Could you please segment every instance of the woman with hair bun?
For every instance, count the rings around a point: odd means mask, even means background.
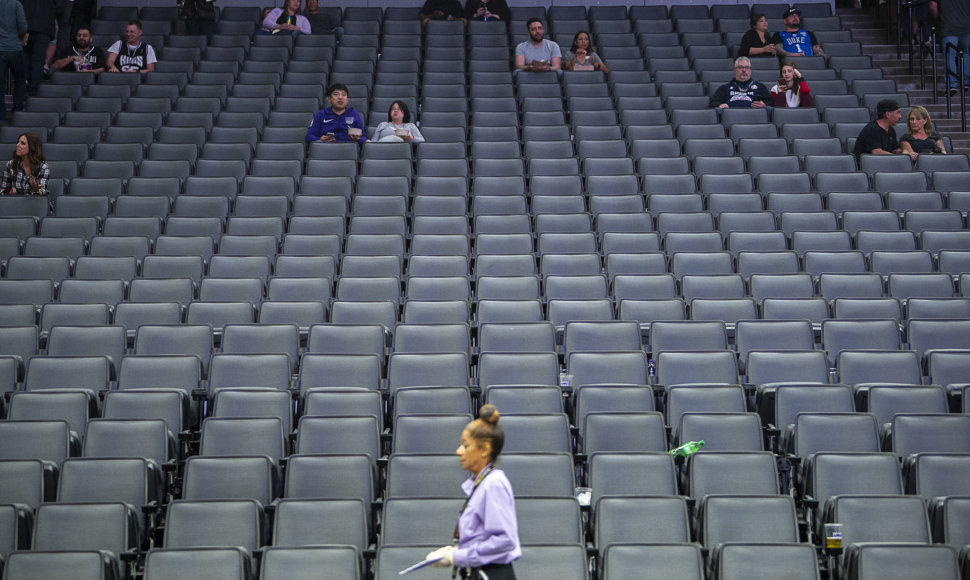
[[[432,567],[455,567],[463,579],[515,580],[515,574],[511,563],[522,555],[518,535],[513,490],[504,472],[494,466],[504,444],[504,433],[499,423],[499,413],[493,405],[483,405],[479,412],[479,418],[470,422],[462,432],[459,446],[456,451],[462,468],[472,474],[461,486],[468,497],[462,509],[455,529],[454,544],[440,548],[428,554],[427,559],[440,558]]]

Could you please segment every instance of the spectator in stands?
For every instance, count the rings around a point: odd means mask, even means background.
[[[95,17],[97,9],[97,0],[74,0],[74,4],[71,15],[71,29],[76,37],[76,32],[82,25],[91,26],[91,20]]]
[[[940,7],[940,16],[942,23],[942,40],[945,51],[946,44],[953,44],[965,53],[970,52],[970,3],[959,0],[942,0]],[[948,75],[949,95],[953,96],[958,93],[960,81],[958,75],[955,50],[946,51],[947,68],[953,76]],[[963,84],[966,91],[970,85],[970,64],[965,59]]]
[[[570,50],[566,52],[563,58],[563,66],[564,70],[589,71],[599,70],[605,73],[610,73],[608,69],[591,44],[589,33],[581,29],[574,37]]]
[[[97,0],[57,0],[57,11],[56,50],[62,50],[69,46],[81,25],[90,25],[92,19],[97,10]]]
[[[348,105],[349,101],[349,92],[347,86],[336,82],[327,89],[327,93],[331,106],[317,112],[314,117],[307,131],[305,139],[307,143],[318,141],[327,143],[332,142],[351,142],[356,141],[363,143],[367,141],[364,123],[359,113]]]
[[[419,19],[424,27],[429,20],[460,20],[463,22],[468,22],[464,17],[464,9],[457,0],[427,0],[422,7],[419,14]]]
[[[47,182],[50,176],[50,171],[45,161],[42,144],[40,137],[32,133],[22,133],[18,138],[12,158],[6,164],[0,184],[0,195],[48,195]]]
[[[216,0],[182,0],[178,2],[179,12],[179,18],[185,21],[186,30],[189,35],[205,35],[210,38],[216,31],[216,12],[214,4]]]
[[[875,154],[888,155],[901,153],[895,130],[895,124],[901,119],[900,107],[898,103],[891,99],[885,99],[877,102],[877,117],[863,128],[856,140],[853,152],[857,157],[863,154]]]
[[[5,85],[9,72],[13,79],[13,111],[23,110],[26,88],[26,75],[24,54],[23,49],[26,43],[28,26],[23,6],[18,0],[0,0],[0,77]],[[6,122],[6,111],[5,98],[0,103],[0,123]]]
[[[51,71],[52,63],[56,53],[57,44],[56,39],[52,39],[48,44],[45,55],[44,68],[44,77],[48,79]]]
[[[810,107],[814,104],[808,84],[803,79],[792,60],[785,60],[781,68],[778,83],[771,88],[773,107]]]
[[[467,0],[465,8],[465,17],[469,20],[479,20],[483,21],[494,20],[498,20],[507,22],[511,20],[510,10],[505,0]]]
[[[441,558],[431,565],[437,567],[454,567],[462,569],[461,578],[487,578],[493,580],[512,580],[516,578],[512,564],[522,553],[519,540],[513,490],[504,471],[494,466],[504,445],[504,433],[499,423],[499,413],[492,404],[481,406],[478,419],[470,422],[463,430],[457,450],[461,468],[472,475],[460,486],[468,498],[460,513],[455,531],[455,545],[448,545],[428,554],[427,559]]]
[[[338,43],[344,31],[343,27],[335,26],[328,13],[319,9],[319,0],[307,0],[307,5],[304,14],[314,34],[333,34],[338,42]]]
[[[70,44],[71,33],[70,35],[74,6],[74,0],[57,0],[56,19],[57,25],[56,29],[57,41],[57,48],[62,49]]]
[[[138,72],[142,73],[154,71],[156,60],[155,52],[151,45],[141,42],[142,32],[142,23],[138,20],[130,20],[127,25],[125,32],[126,42],[124,47],[119,39],[109,47],[106,65],[106,69],[110,72]]]
[[[738,56],[757,57],[768,57],[777,55],[777,49],[775,45],[770,42],[771,37],[768,33],[768,24],[767,17],[761,13],[753,13],[750,19],[751,29],[745,33],[741,40]]]
[[[915,49],[925,55],[933,52],[934,48],[930,40],[932,34],[932,30],[939,16],[938,5],[935,0],[909,0],[910,10],[909,9],[912,31],[912,38],[916,46]]]
[[[516,73],[520,71],[556,71],[561,76],[562,57],[561,50],[558,44],[552,41],[544,39],[544,27],[541,20],[537,18],[533,18],[527,21],[527,28],[529,32],[529,40],[522,42],[516,47],[514,64]]]
[[[97,74],[105,70],[105,54],[102,48],[93,45],[91,31],[87,26],[81,26],[78,31],[75,44],[59,54],[53,64],[55,70],[63,69],[88,72]]]
[[[388,120],[380,123],[372,136],[372,140],[383,142],[401,142],[418,143],[426,141],[417,126],[411,122],[411,114],[406,103],[396,99],[391,105],[388,111]]]
[[[267,14],[262,22],[262,28],[256,31],[256,34],[268,35],[272,34],[291,35],[295,37],[301,34],[311,34],[311,26],[306,17],[300,14],[301,0],[286,0],[284,7],[274,8]]]
[[[28,35],[27,44],[23,48],[30,96],[36,96],[44,74],[44,67],[47,48],[55,34],[55,21],[57,8],[55,0],[36,0],[24,3],[24,10],[27,21]]]
[[[771,43],[776,45],[776,54],[780,57],[807,56],[823,56],[823,52],[814,34],[807,30],[801,29],[801,11],[796,8],[789,8],[782,14],[785,25],[785,30],[774,34],[771,38]]]
[[[908,132],[900,138],[900,150],[914,159],[919,155],[928,154],[946,154],[944,143],[940,135],[934,132],[929,114],[926,108],[922,106],[913,106],[909,111],[907,120]]]
[[[738,57],[734,63],[734,79],[718,88],[710,99],[710,106],[719,111],[725,108],[765,108],[771,99],[771,95],[763,83],[756,82],[751,79],[752,72],[750,60],[746,57]]]

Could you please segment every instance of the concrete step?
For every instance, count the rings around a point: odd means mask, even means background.
[[[899,57],[897,57],[897,47],[895,43],[886,43],[884,38],[879,41],[872,43],[862,43],[862,53],[872,56],[874,60],[895,60],[906,61],[908,64],[909,56],[908,48],[905,44],[900,47]]]
[[[883,44],[888,43],[886,34],[884,30],[872,29],[852,29],[852,35],[853,41],[863,44]]]
[[[885,67],[908,67],[910,62],[910,58],[908,53],[904,48],[897,58],[894,46],[887,49],[880,48],[885,45],[863,45],[862,50],[863,54],[867,54],[872,57],[874,65]],[[914,66],[918,67],[921,60],[923,61],[925,67],[930,68],[933,66],[933,59],[932,55],[926,55],[921,57],[914,54],[912,59]],[[943,59],[941,54],[937,53],[935,57],[937,68],[943,69]],[[879,48],[868,50],[870,46],[878,46]]]
[[[924,82],[917,76],[910,77],[906,76],[897,77],[896,80],[897,89],[901,92],[911,93],[910,98],[912,101],[913,93],[924,96],[928,99],[932,99],[933,93],[933,80],[932,75],[928,75]],[[942,75],[937,79],[937,94],[943,97],[943,80]]]

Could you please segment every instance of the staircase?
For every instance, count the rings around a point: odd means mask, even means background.
[[[931,56],[926,56],[924,63],[925,73],[925,89],[921,81],[919,59],[914,57],[911,74],[907,47],[903,47],[897,60],[896,43],[888,44],[885,26],[877,22],[876,15],[866,9],[850,8],[839,8],[837,12],[841,19],[843,28],[851,30],[853,40],[862,44],[862,53],[872,57],[873,66],[882,69],[884,78],[895,80],[899,92],[907,93],[911,105],[922,105],[929,111],[935,130],[940,134],[951,138],[953,149],[950,153],[970,154],[970,125],[967,132],[961,132],[959,97],[951,98],[951,118],[947,119],[943,76],[944,66],[942,52],[936,54],[938,75],[937,99],[934,104],[932,66]]]

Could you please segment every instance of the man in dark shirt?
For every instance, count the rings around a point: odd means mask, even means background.
[[[507,22],[511,21],[510,10],[505,0],[467,0],[465,8],[465,18],[469,20],[478,20],[482,21],[497,20]]]
[[[795,8],[789,8],[782,14],[785,25],[784,31],[776,32],[772,37],[770,42],[776,45],[776,49],[779,57],[800,56],[822,56],[823,52],[814,34],[801,28],[801,11]]]
[[[900,107],[896,101],[889,99],[884,99],[877,104],[877,117],[863,128],[856,140],[853,152],[857,157],[863,154],[875,154],[886,155],[897,154],[901,153],[895,130],[895,125],[901,118]]]
[[[750,60],[746,57],[740,57],[735,60],[734,69],[734,79],[718,88],[716,92],[710,97],[710,106],[718,110],[726,108],[764,108],[770,98],[769,89],[762,83],[756,82],[751,79],[752,72]]]
[[[335,26],[329,14],[319,9],[319,0],[307,0],[304,15],[310,23],[312,34],[333,34],[338,42],[344,31],[343,27]]]
[[[178,3],[179,13],[179,18],[184,21],[186,28],[186,32],[191,35],[204,35],[209,38],[216,33],[216,8],[214,4],[216,0],[182,0]]]
[[[105,67],[106,57],[102,47],[92,46],[92,36],[90,30],[87,26],[81,26],[77,33],[75,44],[58,53],[53,64],[54,69],[58,70],[63,69],[90,72],[96,74],[102,72]]]
[[[464,10],[458,0],[427,0],[421,9],[419,16],[423,26],[430,20],[460,20],[464,22],[463,14]]]

